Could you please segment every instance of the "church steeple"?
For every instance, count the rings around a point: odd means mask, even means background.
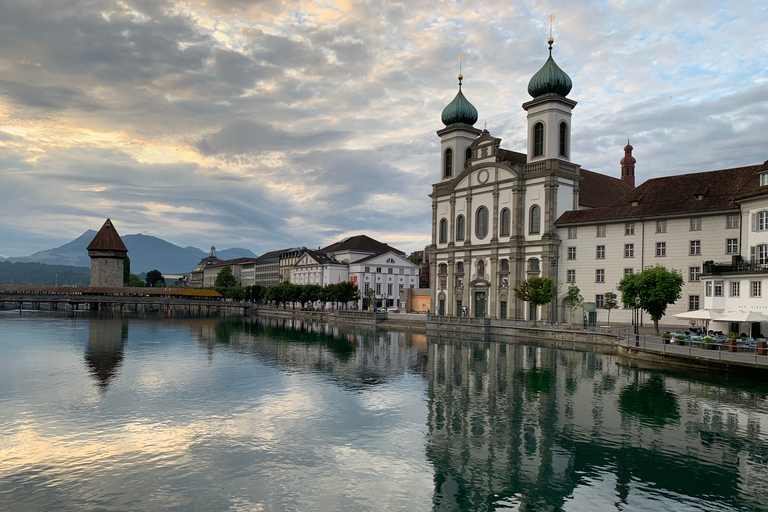
[[[629,145],[629,138],[627,145],[624,147],[625,155],[620,161],[621,167],[621,180],[629,184],[633,187],[635,187],[635,167],[636,159],[632,155],[633,146]]]

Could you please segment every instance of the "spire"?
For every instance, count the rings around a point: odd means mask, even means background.
[[[547,95],[558,95],[564,97],[568,95],[572,88],[572,82],[569,76],[557,65],[552,57],[552,49],[554,40],[551,36],[548,40],[549,48],[549,56],[547,60],[540,70],[530,79],[528,86],[528,93],[535,99]]]
[[[635,188],[635,167],[636,159],[632,156],[633,146],[629,145],[629,138],[627,144],[624,148],[625,156],[620,160],[621,168],[621,179]]]
[[[459,55],[460,72],[458,76],[459,86],[459,91],[455,97],[444,109],[442,113],[442,121],[446,126],[450,126],[458,124],[473,125],[477,122],[478,117],[478,113],[476,109],[464,96],[461,89],[462,85],[463,77],[461,64],[464,58],[463,53]]]

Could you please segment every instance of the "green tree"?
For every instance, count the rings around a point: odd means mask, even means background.
[[[161,287],[164,282],[163,276],[160,271],[156,269],[148,272],[146,276],[146,282],[149,287],[156,287],[159,282]]]
[[[130,269],[130,258],[126,256],[123,261],[124,262],[123,277],[123,286],[129,286],[130,276],[131,276]]]
[[[128,287],[144,287],[144,282],[140,279],[138,275],[134,274],[130,274],[128,281],[126,285]]]
[[[616,294],[612,292],[608,292],[604,294],[604,303],[603,308],[608,310],[608,324],[610,324],[610,315],[612,309],[618,309],[619,305]]]
[[[634,305],[636,296],[640,298],[640,308],[647,311],[654,323],[655,335],[659,335],[658,321],[664,316],[667,306],[674,303],[680,298],[683,284],[683,278],[680,271],[674,269],[668,270],[660,264],[656,266],[648,268],[637,274],[629,274],[620,281],[616,288],[622,293],[621,301],[625,304]]]
[[[366,309],[375,306],[376,300],[374,288],[370,288],[364,292],[363,297],[363,308]]]
[[[230,266],[226,266],[220,270],[215,280],[214,285],[214,289],[223,295],[226,295],[226,290],[231,287],[236,286],[237,283]]]
[[[569,314],[569,328],[572,328],[572,324],[573,314],[576,309],[580,307],[583,303],[583,297],[580,293],[580,288],[574,284],[576,283],[571,283],[568,288],[567,293],[565,299],[565,305],[568,310]]]
[[[532,276],[527,280],[520,283],[513,291],[516,298],[525,302],[533,303],[537,307],[551,302],[555,292],[555,288],[552,279],[548,278],[543,278],[536,276]],[[533,326],[536,327],[536,316],[534,313],[533,322]]]

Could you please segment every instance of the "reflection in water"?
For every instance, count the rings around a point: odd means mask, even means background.
[[[114,318],[89,318],[89,334],[85,357],[85,361],[89,368],[90,372],[97,380],[97,384],[101,390],[105,391],[116,374],[123,359],[124,346],[128,336],[128,321]]]
[[[516,345],[430,340],[428,369],[429,409],[427,455],[435,467],[433,510],[591,510],[642,504],[649,493],[660,502],[645,509],[658,509],[665,500],[702,510],[762,507],[762,498],[768,494],[768,470],[765,465],[768,445],[760,427],[767,421],[764,402],[759,410],[742,408],[739,402],[754,395],[619,367],[614,357]],[[605,483],[613,487],[613,497],[605,488]]]

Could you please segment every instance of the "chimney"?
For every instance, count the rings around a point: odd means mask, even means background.
[[[624,147],[625,155],[620,161],[621,167],[621,180],[629,184],[634,188],[635,186],[635,167],[636,159],[632,155],[633,147],[629,143],[629,138],[627,145]]]

